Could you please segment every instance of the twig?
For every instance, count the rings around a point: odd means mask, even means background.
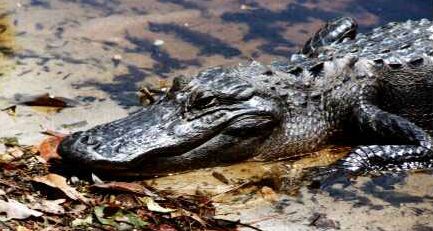
[[[279,217],[281,216],[279,214],[275,214],[273,215],[262,217],[259,219],[253,220],[248,222],[249,224],[253,224],[268,220]]]
[[[219,222],[224,222],[231,225],[241,226],[249,228],[255,230],[259,231],[263,231],[263,230],[248,224],[242,223],[241,224],[240,220],[235,221],[223,219],[216,218],[212,218],[214,221]]]

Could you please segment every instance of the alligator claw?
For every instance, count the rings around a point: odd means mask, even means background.
[[[310,188],[315,188],[319,189],[324,190],[337,184],[341,184],[343,187],[347,187],[352,183],[351,178],[353,177],[353,173],[352,173],[347,170],[336,164],[331,166],[324,166],[314,167],[309,170],[309,174],[311,182]]]

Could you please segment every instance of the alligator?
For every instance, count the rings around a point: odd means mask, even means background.
[[[158,101],[124,118],[67,136],[61,143],[58,150],[66,162],[77,163],[96,171],[113,174],[154,175],[233,163],[246,160],[276,160],[318,150],[329,144],[350,141],[354,146],[348,154],[328,168],[335,172],[353,175],[417,169],[427,169],[433,167],[432,135],[433,131],[433,23],[426,19],[402,22],[393,22],[374,29],[369,33],[357,33],[357,24],[354,19],[345,17],[330,21],[319,29],[305,44],[299,52],[290,56],[287,60],[276,61],[266,65],[255,61],[228,67],[215,67],[203,70],[191,78],[175,77],[171,89]]]

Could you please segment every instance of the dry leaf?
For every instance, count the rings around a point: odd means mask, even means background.
[[[17,228],[16,226],[16,231],[31,231],[31,230],[23,226],[18,226]]]
[[[71,208],[70,207],[68,213],[71,214],[78,215],[84,211],[87,207],[87,206],[82,204],[78,204],[76,205]]]
[[[58,154],[57,149],[57,148],[60,143],[64,138],[65,137],[56,136],[52,136],[42,141],[42,142],[39,146],[39,151],[40,155],[45,161],[49,161],[51,159],[61,159],[61,156]]]
[[[119,191],[130,192],[138,194],[145,195],[153,197],[157,197],[159,196],[153,193],[148,189],[142,185],[137,183],[121,182],[107,182],[109,183],[95,184],[92,187],[104,189],[118,190]]]
[[[66,179],[62,176],[55,174],[47,174],[49,175],[42,176],[38,176],[33,179],[33,181],[45,184],[54,188],[58,188],[59,189],[63,192],[71,199],[75,200],[79,200],[85,203],[87,203],[87,199],[83,196],[77,191],[66,183]]]
[[[147,205],[148,210],[156,212],[165,213],[170,213],[176,211],[175,209],[167,208],[162,207],[157,203],[150,197],[143,197],[138,199],[142,202]]]
[[[195,213],[188,211],[184,209],[180,209],[173,212],[170,215],[171,218],[174,218],[182,216],[187,216],[197,221],[204,227],[206,226],[206,222],[201,219],[199,215]]]
[[[15,147],[11,147],[7,149],[7,152],[16,159],[19,158],[24,155],[24,152],[20,147],[16,146]]]
[[[15,158],[12,155],[8,154],[0,154],[0,163],[8,163],[12,162]]]
[[[1,200],[0,201],[0,212],[2,213],[6,213],[7,219],[25,219],[31,216],[33,216],[38,217],[43,215],[43,213],[33,210],[27,207],[27,206],[12,199],[9,199],[8,202]]]
[[[279,200],[279,197],[277,193],[269,187],[265,186],[260,189],[260,192],[264,199],[270,201],[275,202]]]
[[[79,218],[77,218],[71,222],[71,226],[73,227],[82,226],[88,226],[92,224],[93,222],[92,216],[91,214],[86,217],[81,219]]]
[[[94,214],[99,222],[104,225],[108,225],[110,226],[117,227],[118,225],[113,219],[109,218],[105,218],[105,216],[104,212],[105,206],[97,206],[93,208],[94,212]]]
[[[29,207],[33,209],[48,213],[60,215],[65,213],[65,210],[60,204],[64,203],[67,200],[63,199],[60,199],[56,200],[43,200],[37,203],[31,204]]]

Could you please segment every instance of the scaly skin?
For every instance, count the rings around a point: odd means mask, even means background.
[[[391,23],[368,34],[356,34],[356,24],[353,19],[343,18],[330,22],[318,31],[305,45],[299,54],[292,55],[290,62],[283,61],[265,65],[255,62],[234,67],[218,67],[205,70],[190,80],[175,79],[171,91],[158,102],[128,117],[69,136],[61,144],[59,150],[66,160],[82,163],[96,170],[108,171],[112,174],[157,174],[231,163],[251,158],[262,160],[276,159],[316,150],[333,141],[356,132],[353,128],[358,128],[361,135],[373,134],[379,143],[354,148],[348,156],[331,167],[329,172],[341,172],[352,174],[361,174],[374,171],[402,170],[432,167],[433,158],[432,143],[433,117],[433,23],[427,20]]]

